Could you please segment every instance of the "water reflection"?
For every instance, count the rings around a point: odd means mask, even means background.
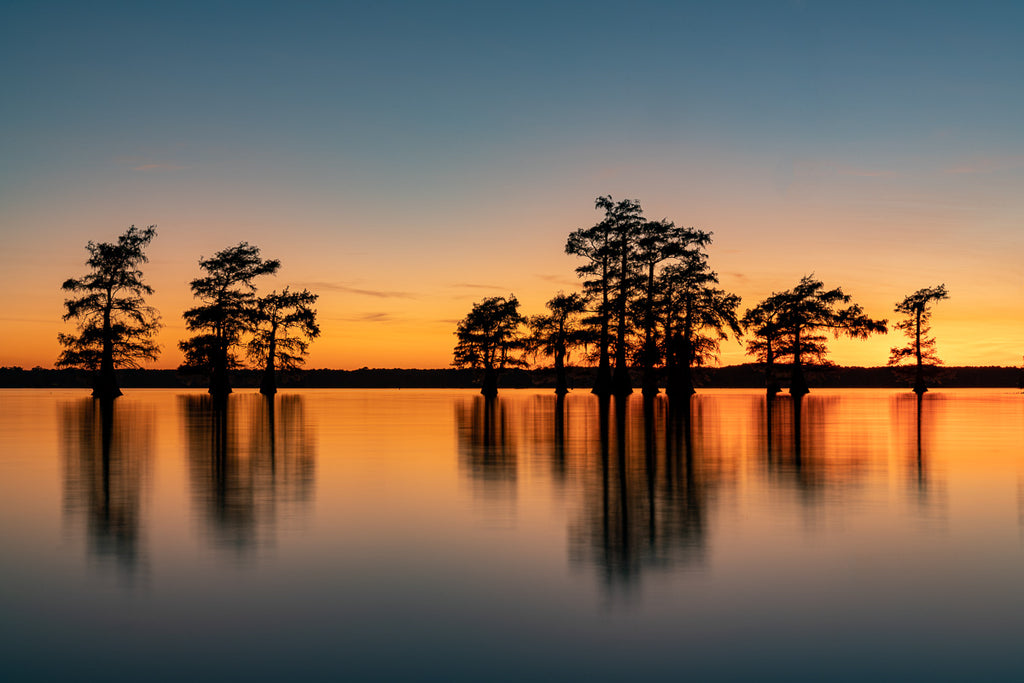
[[[671,405],[665,397],[635,397],[634,400],[597,400],[597,427],[582,481],[584,511],[570,526],[570,562],[590,564],[597,568],[606,588],[631,587],[647,569],[669,569],[702,563],[706,549],[707,507],[707,484],[700,454],[694,449],[690,406]]]
[[[63,475],[63,510],[69,520],[84,519],[86,530],[85,537],[90,555],[101,560],[111,559],[127,577],[134,576],[139,568],[145,566],[143,534],[143,498],[148,485],[153,443],[153,410],[127,401],[102,401],[88,398],[58,404]]]
[[[911,494],[919,515],[939,517],[946,504],[929,457],[930,431],[942,403],[940,395],[925,397],[923,412],[915,394],[889,396],[893,415],[879,414],[877,400],[821,393],[798,398],[739,393],[726,396],[696,395],[684,401],[636,396],[623,400],[603,400],[587,395],[485,399],[479,396],[456,404],[460,472],[474,485],[474,496],[507,514],[507,523],[514,523],[517,489],[534,478],[578,495],[578,509],[568,517],[569,564],[595,569],[608,591],[634,588],[648,571],[704,568],[709,552],[713,515],[725,499],[745,507],[745,496],[768,494],[768,511],[795,503],[801,523],[817,529],[826,514],[844,516],[865,506],[885,503],[893,437],[886,427],[890,424],[901,447]]]
[[[934,430],[936,425],[948,419],[944,414],[946,403],[942,395],[933,393],[922,395],[902,393],[892,396],[890,403],[890,423],[894,432],[894,441],[898,444],[908,498],[914,503],[920,513],[928,518],[943,518],[947,507],[945,478],[932,461],[931,451],[934,447],[935,437]]]
[[[185,442],[193,500],[205,524],[204,530],[218,547],[227,547],[242,555],[272,541],[280,517],[305,517],[313,499],[315,480],[315,446],[305,415],[304,399],[301,395],[285,394],[270,398],[259,395],[232,395],[226,401],[213,399],[207,393],[178,396],[185,433]]]
[[[807,395],[801,397],[779,396],[760,398],[756,409],[763,427],[762,439],[767,476],[774,485],[796,489],[805,504],[812,507],[821,506],[825,495],[833,497],[860,488],[869,476],[878,452],[877,444],[866,425],[841,414],[841,401],[836,395]]]

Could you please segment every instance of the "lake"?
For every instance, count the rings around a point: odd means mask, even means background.
[[[468,390],[309,390],[282,393],[270,403],[248,389],[232,395],[225,409],[214,408],[205,392],[131,389],[107,411],[81,390],[0,390],[0,660],[8,680],[104,679],[113,680],[306,679],[399,680],[624,680],[662,676],[694,680],[1022,680],[1024,669],[1024,395],[1014,390],[935,390],[919,401],[909,392],[882,390],[816,390],[796,406],[786,394],[768,403],[758,390],[708,390],[682,406],[636,396],[604,406],[591,394],[507,390],[491,403]]]

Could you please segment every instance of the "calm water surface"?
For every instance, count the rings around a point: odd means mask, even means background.
[[[251,392],[232,395],[226,410],[215,410],[204,393],[134,389],[107,411],[80,391],[0,390],[0,660],[5,679],[267,679],[284,677],[413,680],[571,679],[614,680],[660,676],[698,680],[1022,680],[1024,664],[1024,395],[1014,391],[966,390],[929,393],[920,404],[908,392],[852,390],[814,392],[797,407],[785,395],[768,405],[760,391],[707,391],[683,408],[634,396],[624,405],[601,406],[592,395],[507,391],[490,404],[471,391],[313,390],[279,395],[272,403]]]

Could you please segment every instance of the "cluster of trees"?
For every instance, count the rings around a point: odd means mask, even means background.
[[[663,379],[669,396],[694,394],[693,368],[716,360],[722,340],[746,337],[747,351],[765,365],[767,390],[771,395],[781,390],[775,367],[786,364],[791,370],[790,392],[799,395],[808,392],[802,366],[827,363],[827,334],[860,338],[886,331],[886,320],[871,319],[840,287],[829,289],[812,276],[804,276],[794,288],[772,294],[740,315],[740,296],[723,290],[707,259],[713,233],[663,220],[646,220],[639,202],[602,196],[594,204],[604,215],[595,225],[570,233],[564,250],[580,258],[581,292],[553,296],[544,314],[524,318],[515,296],[484,298],[458,323],[454,366],[483,369],[482,394],[496,395],[499,372],[510,367],[523,367],[540,357],[553,359],[558,395],[568,392],[565,368],[573,351],[582,350],[584,361],[597,365],[594,394],[623,396],[633,392],[630,368],[639,368],[643,394],[656,394]],[[258,248],[243,241],[198,262],[203,273],[189,284],[198,304],[183,314],[191,337],[178,343],[186,358],[181,370],[208,374],[211,394],[222,397],[231,392],[230,371],[249,363],[264,370],[260,391],[268,396],[276,393],[276,372],[301,366],[311,341],[320,334],[315,312],[316,294],[285,288],[259,297],[254,280],[278,272],[280,261],[262,258]],[[158,313],[145,300],[154,290],[145,282],[141,268],[147,261],[146,250],[156,235],[156,225],[141,229],[131,226],[114,242],[88,243],[87,274],[63,282],[66,293],[64,321],[75,321],[77,331],[58,335],[63,348],[56,366],[95,371],[93,396],[110,399],[121,394],[114,370],[157,359],[160,350],[154,338],[161,325]],[[904,318],[895,325],[908,336],[908,344],[891,349],[889,364],[916,363],[914,392],[925,392],[924,366],[940,363],[928,328],[932,304],[949,296],[944,285],[917,290],[894,307]]]
[[[739,315],[740,297],[721,288],[717,273],[709,267],[707,250],[713,233],[663,220],[646,220],[638,201],[601,196],[594,204],[604,215],[596,225],[571,232],[564,250],[583,261],[575,270],[582,281],[582,293],[559,294],[547,303],[549,313],[528,318],[520,314],[516,297],[490,297],[474,304],[472,310],[458,325],[453,365],[483,369],[483,394],[496,395],[498,374],[505,368],[526,365],[528,357],[552,357],[557,377],[556,393],[566,393],[565,362],[572,350],[581,349],[586,359],[597,366],[594,394],[623,396],[633,392],[630,368],[640,369],[642,393],[656,395],[662,378],[669,396],[694,394],[693,368],[716,360],[723,340],[745,337],[747,352],[766,366],[766,390],[773,395],[782,389],[775,368],[784,364],[791,369],[790,392],[798,396],[809,392],[803,371],[805,364],[828,364],[827,336],[862,338],[887,331],[887,321],[870,318],[840,287],[828,289],[811,274],[791,289],[774,293]],[[923,367],[939,363],[928,329],[931,304],[948,296],[944,285],[916,291],[894,307],[905,318],[895,326],[909,336],[909,344],[891,350],[889,365],[915,360],[917,368],[914,392],[926,392]]]
[[[280,266],[279,260],[263,259],[258,248],[243,242],[198,261],[203,274],[189,283],[198,304],[184,313],[186,327],[194,335],[178,343],[186,358],[180,370],[209,374],[211,395],[224,398],[231,390],[229,370],[243,366],[246,360],[264,369],[260,391],[267,396],[276,393],[276,371],[293,369],[302,363],[311,340],[320,334],[314,306],[318,297],[307,290],[293,291],[289,287],[258,297],[254,279],[276,273]],[[160,349],[154,338],[161,325],[157,312],[144,299],[154,291],[144,282],[141,265],[148,262],[145,250],[156,235],[156,225],[141,229],[132,226],[113,243],[87,243],[89,273],[63,282],[62,288],[73,295],[65,300],[64,321],[76,321],[77,333],[58,335],[63,349],[56,366],[95,371],[93,397],[111,399],[120,395],[115,370],[121,367],[138,367],[144,361],[157,359]]]

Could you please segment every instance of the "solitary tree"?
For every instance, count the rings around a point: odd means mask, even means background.
[[[663,322],[666,351],[667,391],[671,396],[688,396],[695,393],[691,367],[713,361],[719,352],[720,342],[727,338],[729,331],[738,338],[742,331],[736,314],[741,298],[717,287],[718,275],[708,267],[705,252],[695,249],[679,263],[666,266],[660,278],[660,285],[663,292]]]
[[[91,271],[80,278],[67,279],[62,285],[63,290],[73,295],[64,302],[66,311],[62,318],[66,321],[76,320],[78,329],[76,334],[60,334],[57,339],[64,348],[55,364],[59,367],[76,367],[96,371],[92,395],[97,398],[110,399],[121,395],[115,373],[117,367],[137,367],[142,360],[155,360],[160,351],[153,338],[160,327],[159,318],[154,308],[146,304],[145,296],[153,294],[153,289],[144,282],[140,266],[148,261],[144,251],[156,234],[156,226],[139,229],[133,225],[114,242],[95,243],[91,241],[85,246],[91,257],[85,262]]]
[[[949,298],[944,283],[935,287],[919,289],[895,305],[895,312],[904,315],[904,319],[895,324],[896,328],[903,331],[910,341],[906,346],[891,348],[888,365],[895,366],[908,359],[914,359],[916,366],[915,381],[913,391],[919,395],[928,391],[924,379],[924,364],[939,365],[943,363],[935,354],[935,339],[929,335],[930,331],[931,303]]]
[[[518,301],[514,295],[507,297],[490,297],[474,304],[472,310],[458,325],[456,333],[458,342],[454,350],[453,366],[483,369],[484,375],[481,392],[484,396],[492,397],[498,394],[498,376],[506,367],[525,366],[525,362],[517,353],[522,347],[519,329],[524,321],[518,310]]]
[[[825,290],[822,282],[809,275],[803,277],[796,287],[781,294],[782,316],[782,327],[791,338],[792,370],[790,393],[794,395],[803,395],[809,392],[802,368],[805,357],[809,354],[823,360],[827,352],[822,332],[831,331],[835,337],[843,335],[855,338],[864,338],[874,333],[885,333],[887,320],[874,320],[865,315],[862,308],[856,304],[851,304],[851,297],[838,288]]]
[[[221,399],[231,392],[228,370],[239,365],[235,350],[240,345],[243,333],[251,329],[255,318],[255,287],[251,282],[258,276],[275,273],[280,266],[279,260],[262,260],[258,247],[243,242],[218,252],[210,259],[200,259],[199,265],[207,274],[193,280],[190,285],[194,295],[202,304],[183,313],[187,329],[198,334],[178,343],[185,355],[187,367],[202,369],[210,374],[209,394]]]
[[[746,311],[741,322],[747,336],[747,353],[765,364],[765,372],[766,390],[769,395],[777,394],[781,389],[775,373],[775,364],[791,356],[791,339],[782,325],[782,316],[784,312],[784,296],[774,293],[753,308]]]
[[[527,343],[531,350],[553,358],[556,378],[556,394],[562,395],[568,393],[565,362],[571,349],[586,342],[589,336],[580,323],[579,316],[585,311],[585,300],[581,295],[560,293],[546,303],[550,314],[533,316],[528,321],[530,336]]]
[[[265,368],[259,391],[270,397],[276,393],[276,369],[291,370],[303,364],[311,340],[320,334],[314,306],[318,296],[304,289],[298,292],[290,291],[287,287],[281,292],[273,292],[256,300],[253,318],[253,335],[247,346],[248,357]]]

